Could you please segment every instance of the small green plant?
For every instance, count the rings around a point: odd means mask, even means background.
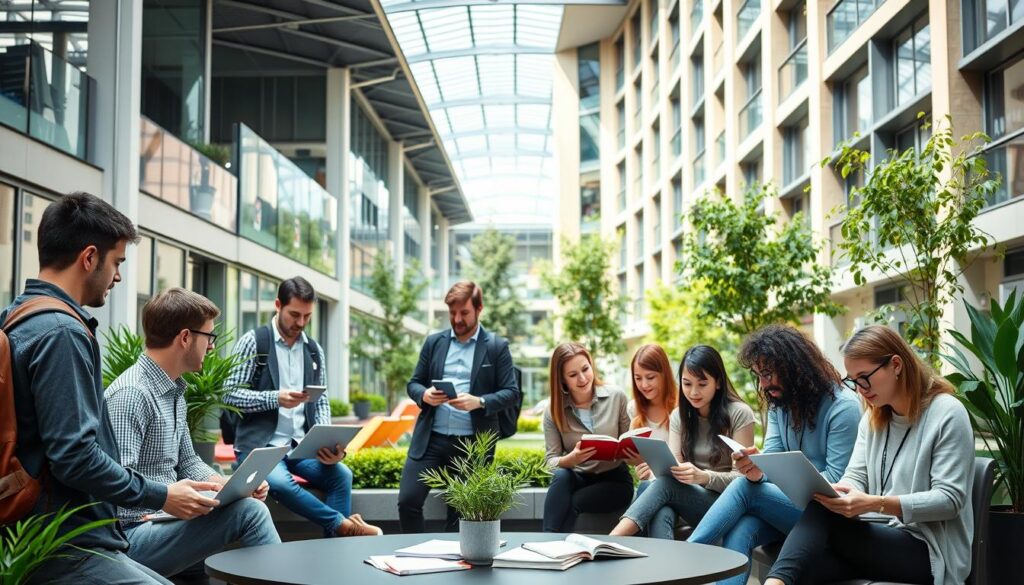
[[[499,466],[491,455],[498,440],[497,433],[488,431],[462,441],[461,449],[465,456],[455,458],[452,468],[433,469],[423,472],[420,477],[431,488],[442,490],[441,496],[449,506],[455,509],[462,520],[483,522],[499,520],[501,515],[516,505],[518,491],[528,486],[532,477],[544,468],[542,462],[538,470],[538,462],[523,458],[513,460],[508,467]]]
[[[330,399],[329,403],[332,417],[339,417],[348,416],[350,412],[350,404],[339,399]]]
[[[69,509],[63,507],[55,513],[28,517],[4,528],[0,536],[0,583],[7,585],[19,585],[25,582],[38,567],[48,560],[61,556],[61,550],[65,545],[73,547],[69,541],[91,530],[116,522],[114,518],[94,521],[74,528],[62,534],[59,532],[62,524],[78,512],[94,504],[89,504]]]
[[[144,344],[142,337],[135,333],[124,324],[103,333],[105,345],[103,353],[103,364],[102,375],[104,388],[108,387],[112,382],[131,366],[135,364],[143,352]]]
[[[517,433],[536,433],[540,431],[541,422],[539,418],[521,417],[517,420]]]
[[[204,420],[222,410],[238,413],[239,409],[226,403],[225,398],[233,388],[226,387],[226,383],[233,370],[255,357],[255,353],[247,356],[229,352],[223,355],[216,351],[211,351],[206,354],[201,371],[184,373],[182,377],[186,383],[185,400],[187,406],[186,419],[193,442],[207,442],[216,440],[216,435],[203,428],[202,424]],[[234,337],[233,331],[218,333],[218,341],[222,347],[229,347]],[[214,330],[219,332],[221,328],[219,324]]]
[[[975,430],[998,464],[997,485],[1002,484],[1008,492],[1014,513],[1024,513],[1024,297],[1018,299],[1014,291],[1002,308],[994,298],[991,302],[991,314],[987,315],[969,304],[965,304],[971,323],[971,340],[955,329],[948,331],[960,345],[972,354],[982,367],[980,375],[974,372],[966,355],[955,345],[948,345],[953,355],[943,355],[944,359],[956,368],[957,372],[948,375],[947,379],[959,389],[958,395],[967,410]]]
[[[376,394],[372,394],[360,391],[357,391],[350,393],[350,400],[352,404],[365,401],[370,403],[371,412],[383,412],[387,410],[387,399],[384,397]]]
[[[231,155],[231,151],[229,147],[218,144],[206,143],[199,141],[192,141],[188,144],[198,152],[219,165],[224,167],[230,161]]]

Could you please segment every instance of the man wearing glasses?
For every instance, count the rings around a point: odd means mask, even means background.
[[[232,389],[225,401],[243,412],[235,427],[234,448],[241,461],[254,449],[270,446],[295,446],[315,424],[331,424],[328,394],[323,392],[316,401],[310,402],[303,388],[313,385],[327,386],[323,348],[303,332],[312,319],[316,296],[312,285],[302,277],[293,277],[280,284],[275,302],[276,314],[271,323],[248,332],[240,338],[235,348],[237,355],[257,357],[241,364],[232,373],[225,385]],[[283,459],[268,477],[271,497],[287,508],[320,526],[326,536],[373,536],[383,534],[380,529],[364,522],[359,515],[351,513],[352,471],[342,463],[346,452],[339,446],[321,448],[315,459]],[[295,479],[296,474],[327,494],[324,501],[298,484]]]
[[[185,384],[182,373],[201,371],[205,355],[215,348],[214,320],[219,314],[218,308],[205,297],[181,288],[171,288],[156,295],[143,307],[142,320],[146,349],[135,364],[118,377],[105,391],[108,411],[124,466],[135,470],[149,480],[169,485],[180,480],[191,480],[197,490],[217,491],[227,479],[215,472],[195,454],[186,420]],[[222,508],[216,508],[218,502],[207,493],[186,510],[184,520],[155,522],[148,519],[155,509],[118,507],[118,515],[130,544],[128,556],[164,576],[172,576],[182,572],[234,542],[246,546],[279,543],[280,539],[264,502],[269,488],[265,481],[251,497],[238,500]]]
[[[772,325],[752,333],[743,343],[738,357],[741,364],[750,369],[758,386],[761,400],[768,408],[764,445],[764,452],[800,451],[830,483],[837,482],[844,474],[856,439],[861,412],[858,397],[840,383],[840,375],[815,344],[792,326]],[[747,478],[732,482],[710,508],[689,538],[691,542],[710,544],[721,541],[723,546],[749,556],[754,547],[783,539],[798,521],[802,513],[751,460],[749,455],[759,452],[757,448],[749,448],[732,455],[736,470]],[[722,582],[728,585],[744,585],[747,581],[747,573]]]

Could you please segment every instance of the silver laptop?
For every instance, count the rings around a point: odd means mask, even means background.
[[[224,506],[251,495],[260,485],[279,462],[283,459],[289,448],[285,446],[254,449],[234,472],[219,492],[200,492],[205,496],[213,498],[220,502],[220,506]],[[147,520],[157,522],[176,520],[177,518],[163,511],[148,515]]]
[[[639,437],[634,437],[633,441],[640,455],[656,477],[672,477],[671,467],[679,465],[667,444],[664,440]]]
[[[766,476],[768,481],[776,485],[790,499],[794,506],[801,510],[805,509],[812,499],[813,494],[818,493],[831,497],[840,496],[801,451],[796,451],[754,454],[749,456],[752,462],[759,467]]]

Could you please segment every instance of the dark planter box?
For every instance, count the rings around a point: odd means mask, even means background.
[[[353,403],[353,410],[356,417],[360,420],[365,420],[370,417],[370,413],[371,405],[370,401],[358,401]]]
[[[1021,554],[1021,545],[1024,541],[1024,514],[1011,512],[1009,506],[993,506],[990,511],[989,522],[989,583],[993,585],[1002,584],[1017,584],[1024,583],[1024,558]]]

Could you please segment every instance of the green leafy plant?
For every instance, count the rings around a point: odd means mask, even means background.
[[[686,219],[693,229],[685,233],[676,269],[684,278],[682,288],[702,291],[696,302],[696,317],[741,336],[769,324],[782,323],[798,324],[803,315],[820,312],[833,317],[845,309],[831,300],[832,268],[817,263],[819,248],[801,214],[779,226],[775,214],[763,213],[762,206],[765,199],[778,197],[774,186],[754,184],[745,191],[739,204],[717,192],[698,200],[687,214]]]
[[[218,144],[207,143],[199,141],[190,141],[189,145],[194,149],[209,159],[221,166],[225,166],[230,161],[231,155],[231,151],[229,147]]]
[[[125,371],[137,362],[144,349],[144,342],[142,337],[135,333],[124,324],[103,333],[104,343],[102,376],[104,388],[108,387],[111,383]]]
[[[353,488],[358,489],[398,489],[404,464],[407,457],[407,448],[376,447],[359,450],[345,457],[345,463],[353,472]],[[546,487],[550,482],[550,474],[545,468],[545,452],[541,449],[518,447],[504,447],[499,443],[495,453],[495,461],[500,468],[509,469],[516,462],[524,460],[531,462],[532,468],[536,470],[530,480],[530,487]]]
[[[350,412],[350,404],[339,399],[330,399],[329,402],[332,417],[339,417],[348,416]]]
[[[184,397],[187,407],[186,420],[193,442],[207,442],[216,440],[216,435],[203,428],[203,421],[222,410],[239,413],[237,408],[225,402],[225,398],[233,388],[226,386],[227,381],[234,369],[255,358],[255,354],[245,355],[228,352],[223,355],[216,351],[210,351],[205,356],[201,370],[197,372],[186,372],[182,377],[186,384]],[[219,332],[221,328],[219,324],[215,329],[218,333],[218,342],[223,347],[229,347],[234,337],[233,331]]]
[[[377,394],[373,394],[359,391],[350,393],[350,402],[354,404],[358,402],[369,402],[370,406],[371,412],[383,412],[387,410],[387,399],[384,397]]]
[[[499,520],[501,515],[516,505],[518,491],[528,486],[532,477],[544,468],[542,462],[539,470],[537,462],[525,458],[512,460],[507,467],[501,467],[490,455],[498,440],[498,435],[490,430],[468,439],[463,439],[461,448],[465,456],[455,458],[452,468],[431,469],[421,473],[420,478],[431,488],[442,490],[441,496],[449,506],[455,509],[462,520],[483,522]]]
[[[967,409],[974,428],[998,464],[997,485],[1002,484],[1008,493],[1014,513],[1024,513],[1024,297],[1018,299],[1014,291],[1001,308],[994,298],[991,302],[991,314],[987,315],[969,304],[965,304],[971,324],[971,340],[955,329],[949,330],[950,335],[981,364],[981,372],[976,374],[966,355],[955,345],[948,345],[953,354],[943,356],[957,371],[947,376],[948,380],[959,388],[959,397]]]
[[[404,325],[405,319],[414,315],[418,310],[419,297],[428,284],[423,278],[416,263],[406,269],[400,282],[396,282],[394,263],[387,254],[378,254],[368,284],[368,293],[380,304],[381,316],[374,316],[353,312],[352,316],[356,326],[356,333],[351,343],[352,352],[358,357],[367,360],[383,377],[386,387],[388,405],[395,404],[399,389],[404,391],[407,382],[412,374],[419,351],[419,346]]]
[[[982,150],[989,137],[979,132],[954,140],[951,117],[944,125],[935,125],[924,149],[890,150],[887,159],[870,167],[871,154],[843,145],[836,165],[844,179],[854,172],[865,172],[869,178],[864,186],[853,190],[841,227],[840,257],[849,261],[851,275],[858,286],[867,283],[869,273],[880,273],[901,283],[905,309],[909,318],[904,336],[936,366],[940,364],[938,352],[941,346],[943,307],[964,291],[960,278],[969,265],[968,255],[989,245],[992,238],[974,224],[974,220],[998,188],[999,180],[990,177]]]
[[[619,355],[625,348],[619,316],[623,310],[624,302],[614,291],[609,274],[613,244],[589,235],[576,244],[564,239],[561,266],[558,271],[545,270],[542,279],[544,285],[557,301],[560,309],[555,313],[555,321],[560,324],[563,338],[578,341],[597,357],[609,357]]]
[[[486,323],[489,330],[510,339],[514,339],[526,335],[525,309],[520,293],[522,287],[514,285],[513,280],[516,276],[516,271],[513,266],[515,261],[515,238],[490,227],[472,239],[470,246],[470,262],[465,271],[466,278],[476,283],[483,290],[486,309]]]
[[[520,417],[517,421],[517,432],[522,433],[536,433],[541,431],[541,421],[539,418],[529,417]]]
[[[96,504],[88,504],[70,509],[63,507],[55,513],[32,516],[5,527],[0,535],[0,583],[7,585],[19,585],[27,581],[33,572],[46,561],[59,557],[64,546],[71,546],[70,541],[83,534],[100,527],[114,523],[116,519],[106,519],[89,522],[60,534],[60,528],[65,521],[85,508]]]

